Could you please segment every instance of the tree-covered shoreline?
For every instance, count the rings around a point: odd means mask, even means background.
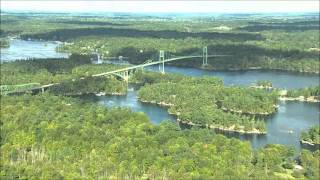
[[[170,75],[158,75],[154,80],[150,80],[152,78],[152,74],[145,73],[149,80],[152,84],[143,86],[139,89],[138,94],[139,100],[143,102],[152,103],[169,107],[168,112],[175,115],[180,122],[192,125],[213,128],[217,128],[221,130],[232,131],[244,133],[266,133],[265,125],[263,121],[255,120],[244,114],[263,115],[272,114],[276,110],[275,106],[277,102],[277,94],[255,89],[234,87],[224,87],[221,79],[207,77],[199,78],[195,78],[180,76],[175,76],[177,77],[169,80]],[[142,74],[140,78],[145,77]],[[157,82],[157,79],[163,79],[161,80]]]
[[[267,178],[276,179],[284,176],[292,178],[301,177],[315,179],[319,178],[319,160],[319,151],[312,153],[303,149],[300,158],[302,169],[296,169],[292,150],[282,145],[269,145],[256,151],[252,150],[249,143],[232,138],[230,139],[206,129],[199,129],[195,128],[182,130],[175,123],[167,121],[157,126],[151,124],[146,115],[139,113],[134,113],[127,109],[119,108],[109,109],[95,104],[85,103],[77,99],[60,96],[54,96],[47,93],[38,95],[8,96],[1,97],[1,169],[0,178],[28,178],[36,177],[46,179],[58,178],[75,179],[101,178],[106,179],[114,178],[119,179],[127,178],[132,179],[147,178],[156,179],[160,177],[165,177],[171,179],[177,179],[185,177],[205,179],[212,178],[248,179]]]
[[[291,101],[296,101],[309,102],[313,102],[317,103],[320,102],[320,86],[315,86],[317,87],[308,87],[299,89],[284,91],[284,94],[279,98],[280,100]]]
[[[320,127],[318,126],[314,126],[312,127],[305,132],[304,131],[301,135],[301,139],[300,137],[301,142],[306,144],[313,145],[320,145]]]

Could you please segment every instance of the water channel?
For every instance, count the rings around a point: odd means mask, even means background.
[[[306,130],[311,126],[319,124],[319,118],[320,112],[319,107],[320,103],[290,102],[280,102],[278,111],[265,119],[267,126],[268,133],[265,135],[243,135],[235,133],[222,133],[228,136],[250,141],[254,148],[258,148],[267,144],[271,144],[276,143],[291,146],[298,150],[302,147],[299,141],[300,133]],[[226,86],[234,85],[239,86],[248,86],[254,83],[258,80],[267,80],[272,82],[274,87],[290,89],[301,88],[309,86],[315,86],[319,85],[319,76],[315,74],[307,74],[278,71],[251,70],[249,71],[210,71],[191,68],[186,68],[166,66],[166,72],[178,73],[190,76],[217,76],[223,79]],[[126,96],[102,96],[98,97],[93,95],[81,97],[82,99],[109,107],[119,106],[123,107],[127,107],[137,112],[144,112],[154,124],[158,124],[164,120],[168,120],[175,121],[175,118],[167,113],[166,109],[158,106],[139,102],[137,99],[137,92],[134,88],[130,88]],[[38,46],[44,46],[43,48],[48,49],[48,52],[53,51],[57,45],[48,43],[45,47],[44,42],[40,42],[15,40],[7,50],[1,49],[1,61],[20,59],[27,57],[65,57],[65,54],[55,53],[47,54],[42,51],[38,52]],[[148,70],[156,71],[159,67],[153,66]],[[21,50],[29,52],[26,54],[20,53]]]

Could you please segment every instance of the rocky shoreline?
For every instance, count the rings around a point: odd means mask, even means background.
[[[265,86],[259,85],[261,86],[255,85],[251,86],[249,87],[251,88],[260,89],[264,89],[271,90],[274,88],[271,86]]]
[[[234,125],[230,127],[227,128],[222,126],[211,125],[207,124],[205,125],[193,123],[193,122],[185,120],[180,120],[182,119],[177,118],[177,121],[180,123],[189,125],[193,126],[204,127],[212,129],[219,130],[227,132],[234,132],[244,134],[266,134],[266,131],[259,131],[259,130],[254,128],[254,129],[250,131],[240,130],[236,130]],[[160,105],[158,106],[169,107],[174,106],[174,104],[173,104],[162,102],[151,101],[143,100],[140,98],[138,98],[138,100],[144,103],[148,103],[155,104]],[[181,114],[178,112],[172,112],[168,110],[168,113],[171,115],[178,116]]]
[[[306,141],[301,139],[300,142],[302,144],[304,144],[312,146],[319,146],[320,144],[314,143],[315,142]]]
[[[97,96],[101,96],[110,95],[115,95],[119,96],[126,95],[126,93],[120,92],[114,92],[108,93],[104,92],[100,92],[98,93],[93,93]]]
[[[266,116],[271,114],[275,112],[266,112],[258,113],[248,112],[244,112],[240,110],[229,109],[224,107],[221,107],[222,110],[234,113],[246,114],[253,115],[264,115]],[[275,109],[275,110],[280,106],[278,105],[273,105],[273,106]]]
[[[290,97],[282,96],[284,97],[279,97],[279,100],[284,101],[293,101],[308,102],[316,103],[320,102],[320,99],[318,99],[314,96],[306,97],[302,96],[296,97]]]
[[[184,124],[190,125],[193,126],[204,127],[212,129],[219,130],[227,132],[234,132],[244,134],[266,134],[266,133],[264,130],[263,132],[258,130],[258,129],[253,128],[255,129],[248,131],[242,130],[238,130],[234,129],[235,127],[235,125],[228,127],[228,128],[220,126],[211,125],[207,124],[205,125],[193,123],[194,122],[183,120],[177,119],[178,122]]]

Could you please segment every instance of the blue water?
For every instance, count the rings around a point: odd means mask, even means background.
[[[1,62],[11,61],[18,60],[25,60],[29,58],[55,58],[68,57],[68,53],[60,53],[55,50],[59,43],[55,42],[33,41],[28,41],[17,39],[13,39],[11,40],[10,41],[10,47],[8,48],[1,48]]]

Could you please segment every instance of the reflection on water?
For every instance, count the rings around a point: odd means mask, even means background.
[[[30,58],[53,58],[68,57],[68,53],[59,53],[55,50],[58,45],[58,43],[57,42],[39,41],[28,41],[17,39],[13,39],[11,40],[10,41],[10,47],[8,48],[1,48],[1,62],[11,61],[18,60],[24,60]]]

